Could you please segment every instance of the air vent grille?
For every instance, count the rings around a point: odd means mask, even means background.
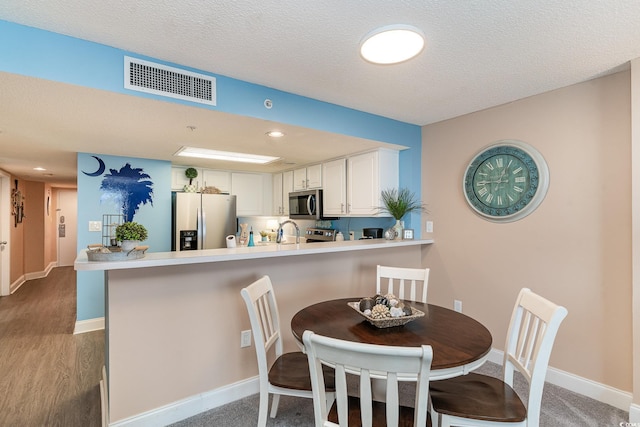
[[[124,88],[138,91],[211,105],[216,105],[216,81],[214,77],[196,73],[129,57],[125,57],[124,71],[125,75]]]

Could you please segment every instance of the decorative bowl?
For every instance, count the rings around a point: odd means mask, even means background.
[[[398,326],[402,326],[412,321],[425,315],[425,313],[411,306],[412,311],[412,315],[403,316],[397,317],[390,317],[378,319],[375,319],[367,315],[360,311],[359,306],[359,301],[356,302],[348,302],[347,304],[358,313],[363,317],[371,324],[376,327],[381,328],[385,328]]]

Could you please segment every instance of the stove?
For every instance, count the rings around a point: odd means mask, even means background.
[[[318,242],[331,242],[336,240],[336,234],[337,234],[335,229],[311,228],[307,228],[305,235],[307,243]]]

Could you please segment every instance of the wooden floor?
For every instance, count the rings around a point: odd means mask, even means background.
[[[99,384],[101,367],[104,363],[104,331],[73,335],[76,313],[76,275],[72,267],[60,267],[52,270],[47,277],[26,282],[12,296],[0,297],[0,426],[101,426]]]

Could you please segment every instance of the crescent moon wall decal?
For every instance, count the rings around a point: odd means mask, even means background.
[[[84,175],[95,177],[99,176],[103,174],[106,168],[105,164],[103,160],[96,156],[91,156],[93,157],[99,162],[99,166],[97,170],[96,171],[92,173],[83,171]]]

